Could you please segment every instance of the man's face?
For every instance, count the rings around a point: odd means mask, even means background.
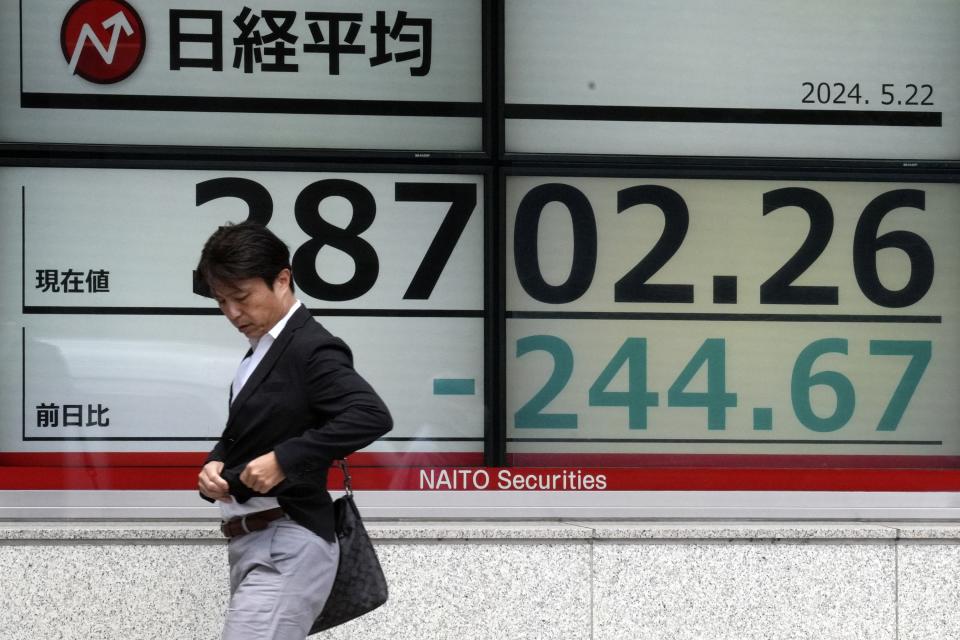
[[[261,278],[252,278],[227,283],[223,281],[210,286],[221,311],[234,326],[249,339],[258,339],[264,335],[284,317],[293,302],[293,297],[289,286],[290,280],[290,271],[285,269],[277,276],[272,288]]]

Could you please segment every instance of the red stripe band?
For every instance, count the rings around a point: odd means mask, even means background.
[[[495,469],[482,466],[482,454],[476,452],[432,453],[358,453],[350,457],[354,488],[363,490],[454,491],[468,490],[499,491],[790,491],[960,491],[960,465],[957,457],[929,456],[770,456],[587,454],[527,454],[511,456],[511,462],[523,465]],[[194,490],[204,452],[86,452],[42,453],[0,453],[0,490]],[[343,486],[339,472],[330,473],[330,488]]]

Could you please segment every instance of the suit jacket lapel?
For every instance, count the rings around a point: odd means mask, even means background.
[[[257,389],[275,365],[288,346],[295,332],[311,319],[311,314],[302,304],[289,320],[254,371],[250,376],[239,393],[231,404],[226,427],[230,428],[239,414],[244,404]]]

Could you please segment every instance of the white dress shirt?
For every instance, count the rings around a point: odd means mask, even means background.
[[[299,300],[295,300],[289,311],[278,323],[259,339],[250,339],[251,354],[240,363],[232,387],[232,400],[236,398],[247,381],[284,328],[292,315],[302,304]],[[227,502],[219,502],[222,518],[226,520],[256,512],[280,507],[276,498],[255,496],[242,504],[235,501]]]

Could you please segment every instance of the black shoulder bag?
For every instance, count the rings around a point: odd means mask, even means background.
[[[339,564],[332,590],[320,615],[314,623],[308,636],[349,621],[373,610],[385,603],[388,598],[388,587],[376,553],[363,524],[360,514],[354,501],[347,461],[341,459],[340,466],[344,476],[345,495],[334,501],[335,529],[339,543]]]

